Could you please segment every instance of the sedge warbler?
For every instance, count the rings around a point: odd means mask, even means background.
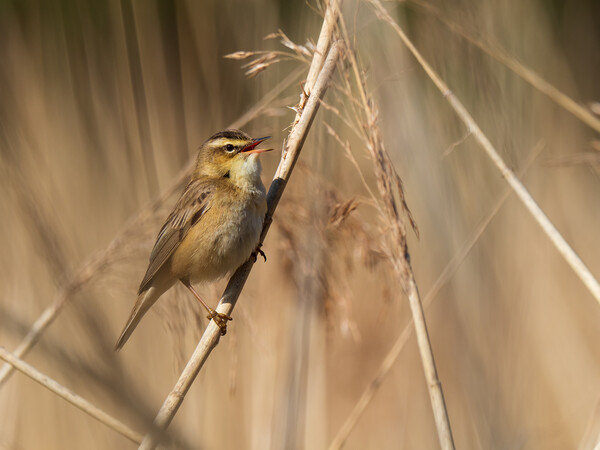
[[[256,252],[262,253],[258,247],[260,235],[267,209],[265,188],[260,178],[261,165],[258,159],[259,154],[273,149],[256,149],[258,145],[269,137],[254,139],[239,130],[225,130],[212,136],[199,149],[196,165],[190,180],[158,235],[150,257],[149,265],[139,288],[137,298],[129,319],[116,343],[115,350],[121,349],[144,315],[160,296],[180,280],[209,312],[208,318],[213,319],[225,335],[227,322],[231,318],[210,308],[193,288],[192,283],[215,280],[235,270],[252,255],[256,256]]]

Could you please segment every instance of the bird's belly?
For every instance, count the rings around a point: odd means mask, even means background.
[[[189,259],[185,269],[186,275],[193,283],[201,281],[209,281],[222,277],[238,268],[242,263],[246,261],[257,246],[262,228],[266,208],[256,207],[241,208],[236,211],[228,211],[232,214],[227,220],[217,217],[205,217],[197,225],[191,229],[181,245],[189,248]],[[203,223],[205,219],[209,221],[213,220],[220,225],[213,227],[213,233],[207,233],[208,223]]]

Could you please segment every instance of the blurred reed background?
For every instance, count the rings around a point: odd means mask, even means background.
[[[190,296],[177,287],[157,303],[120,354],[111,349],[128,315],[154,239],[179,192],[172,185],[199,145],[211,134],[235,123],[254,136],[271,134],[273,145],[280,146],[293,117],[305,65],[301,60],[282,60],[248,80],[239,62],[222,56],[241,50],[288,50],[275,39],[262,39],[280,28],[297,45],[316,39],[322,19],[314,3],[278,1],[0,1],[0,344],[12,351],[47,306],[67,298],[66,306],[25,360],[137,430],[144,433],[207,324],[202,311]],[[370,160],[348,118],[354,105],[343,89],[347,68],[343,66],[318,115],[264,246],[269,261],[255,266],[226,335],[202,371],[170,428],[179,448],[236,449],[327,448],[409,320],[411,312],[390,268],[381,239],[388,229],[378,219],[353,157],[370,189],[377,190]],[[600,437],[600,307],[512,194],[500,207],[427,311],[430,334],[458,449],[592,449]],[[600,99],[600,11],[596,1],[509,2],[431,1],[441,17],[419,2],[390,2],[385,5],[478,122],[551,219],[596,276],[600,276],[600,147],[597,134],[443,23],[449,20],[524,63],[579,103],[589,104]],[[405,186],[407,199],[420,229],[420,239],[409,236],[411,259],[423,298],[453,256],[499,204],[507,185],[392,30],[377,18],[367,3],[347,1],[343,13],[378,109],[383,139]],[[133,444],[17,372],[0,386],[0,449],[135,448]],[[416,344],[412,336],[347,440],[345,448],[438,448],[437,436]],[[274,152],[262,158],[267,185],[279,157]],[[225,283],[200,288],[215,305]],[[168,191],[164,203],[154,201]]]

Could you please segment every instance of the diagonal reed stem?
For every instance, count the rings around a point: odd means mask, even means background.
[[[378,16],[391,26],[436,86],[448,101],[450,105],[472,133],[481,146],[526,208],[543,230],[558,251],[581,280],[598,303],[600,303],[600,284],[576,253],[545,214],[521,182],[508,167],[498,152],[464,106],[427,62],[409,39],[404,32],[383,7],[379,0],[370,0]]]
[[[267,215],[261,236],[261,242],[263,241],[272,221],[272,216],[281,197],[320,104],[321,99],[325,93],[334,71],[340,50],[337,43],[333,43],[324,63],[325,45],[329,46],[333,32],[336,16],[331,12],[334,8],[328,8],[318,44],[326,43],[317,47],[305,89],[309,95],[302,97],[298,112],[284,149],[281,160],[267,195],[268,207]],[[145,437],[139,449],[154,449],[177,412],[194,380],[210,354],[220,340],[220,329],[212,320],[208,325],[201,339],[174,387],[165,400],[155,419],[153,428]],[[231,315],[236,303],[253,266],[254,262],[250,259],[238,269],[231,278],[217,307],[218,312]],[[321,64],[323,69],[317,70],[313,69],[313,64]],[[328,34],[327,40],[321,38],[324,33]],[[310,75],[316,73],[313,82]]]
[[[139,444],[142,440],[142,435],[132,430],[124,424],[72,391],[60,384],[56,381],[40,372],[11,353],[4,348],[0,346],[0,358],[10,365],[30,378],[40,384],[94,418],[133,442]]]

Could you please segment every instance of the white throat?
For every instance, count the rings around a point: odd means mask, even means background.
[[[230,170],[230,178],[232,182],[241,188],[255,188],[262,185],[260,177],[262,167],[257,154],[251,154],[246,157],[237,158]]]

